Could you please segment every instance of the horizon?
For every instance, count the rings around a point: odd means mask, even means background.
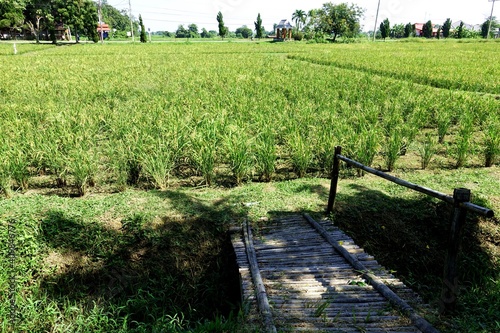
[[[280,1],[269,3],[259,0],[250,3],[242,0],[214,0],[210,1],[190,0],[181,3],[169,0],[165,1],[157,0],[107,0],[108,4],[120,10],[125,9],[128,13],[130,1],[133,17],[137,19],[140,13],[143,19],[145,27],[153,32],[160,31],[166,31],[175,32],[180,25],[186,27],[190,24],[196,24],[199,30],[204,29],[218,31],[216,17],[219,11],[223,13],[225,25],[232,31],[245,25],[253,30],[255,20],[260,12],[265,30],[273,30],[273,25],[283,19],[287,19],[293,24],[292,15],[295,10],[303,10],[307,13],[311,9],[321,8],[326,1],[313,0],[306,2],[298,0]],[[377,24],[377,30],[383,19],[388,18],[391,24],[423,23],[429,20],[435,24],[443,24],[448,17],[454,22],[459,21],[472,25],[481,24],[489,18],[492,7],[492,0],[481,0],[475,3],[463,0],[445,0],[437,2],[432,0],[422,0],[417,3],[410,3],[400,0],[380,0],[380,9]],[[378,0],[357,0],[348,2],[357,5],[365,10],[364,16],[361,20],[361,30],[365,32],[374,30]],[[494,16],[497,11],[498,3],[492,16]],[[342,2],[331,1],[338,4]]]

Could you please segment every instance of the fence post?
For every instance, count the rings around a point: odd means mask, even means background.
[[[341,146],[335,146],[334,160],[331,172],[331,182],[330,191],[327,209],[327,214],[330,214],[333,210],[337,189],[338,179],[339,177],[340,161],[338,157],[341,154],[342,148]]]
[[[465,224],[467,210],[461,207],[460,204],[464,202],[469,202],[471,198],[471,191],[468,189],[459,188],[454,190],[454,207],[452,216],[451,227],[448,243],[448,252],[445,264],[444,272],[443,285],[440,304],[440,313],[443,314],[454,310],[456,303],[458,291],[458,256],[460,247],[463,228]]]

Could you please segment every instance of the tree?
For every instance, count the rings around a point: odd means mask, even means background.
[[[25,8],[24,13],[26,24],[35,38],[37,44],[40,42],[40,32],[51,27],[53,30],[54,22],[54,18],[52,14],[52,7],[49,3],[44,3],[32,1],[32,2],[27,3]]]
[[[260,13],[259,13],[257,17],[257,21],[254,22],[255,29],[256,33],[256,38],[262,38],[265,32],[265,31],[262,25],[262,21]]]
[[[444,38],[448,38],[449,37],[451,28],[452,22],[450,18],[448,18],[444,23],[442,27],[442,33]]]
[[[388,37],[389,37],[390,33],[390,23],[388,19],[386,18],[380,25],[380,27],[381,35],[384,40]]]
[[[403,24],[397,24],[392,27],[390,36],[393,38],[401,38],[405,37],[405,25]]]
[[[490,21],[489,19],[484,22],[481,26],[481,36],[484,38],[488,38],[492,31],[489,29],[494,29],[498,28],[499,25],[495,17],[493,17],[490,25]]]
[[[223,40],[228,33],[228,31],[227,27],[225,27],[222,13],[219,11],[217,15],[218,26],[219,30],[219,34]]]
[[[25,7],[24,1],[0,1],[0,28],[5,28],[9,29],[11,35],[17,31],[18,33],[22,27],[24,22],[24,18],[23,11]]]
[[[201,38],[211,38],[211,36],[209,32],[204,28],[202,28],[202,31],[200,35]]]
[[[404,31],[404,37],[406,38],[410,37],[415,30],[413,25],[411,23],[407,23],[405,26]]]
[[[193,23],[188,26],[189,33],[189,37],[192,38],[199,38],[200,36],[197,25]]]
[[[358,34],[360,29],[360,19],[363,13],[363,9],[354,4],[349,5],[346,3],[335,5],[331,3],[325,3],[322,8],[318,13],[318,26],[321,31],[328,34],[333,34],[333,42],[335,42],[337,36],[341,35],[347,37],[352,37]]]
[[[456,32],[456,38],[461,39],[464,37],[464,25],[463,21],[462,21],[459,26]]]
[[[110,28],[115,29],[120,32],[125,32],[130,30],[130,19],[126,10],[125,9],[121,10],[121,11],[106,3],[103,3],[101,11],[102,15],[102,20],[110,26]]]
[[[433,33],[433,26],[431,21],[429,19],[423,26],[423,33],[424,37],[429,38],[431,38]]]
[[[143,25],[143,20],[141,14],[139,14],[139,25],[141,30],[140,33],[140,42],[142,43],[146,43],[147,41],[146,33],[144,23]]]
[[[184,26],[183,25],[179,25],[177,31],[176,29],[175,37],[178,38],[188,38],[190,34],[188,30],[184,28]]]
[[[253,31],[245,25],[243,27],[237,28],[235,32],[237,37],[242,38],[249,38],[253,36]]]
[[[303,24],[305,24],[307,16],[307,14],[302,10],[296,10],[292,15],[292,19],[293,21],[294,19],[297,30],[298,31],[302,30],[301,29],[300,25]]]

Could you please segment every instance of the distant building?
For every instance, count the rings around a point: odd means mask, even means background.
[[[415,28],[415,36],[418,37],[422,37],[424,36],[423,32],[423,28],[425,24],[426,23],[416,23],[414,24]],[[432,37],[437,37],[439,26],[437,25],[433,25],[432,33]]]
[[[459,21],[453,22],[450,29],[454,31],[457,30],[462,22],[464,23],[464,28],[468,29],[466,30],[477,31],[481,31],[481,25],[478,24],[474,25],[468,24],[460,20]]]
[[[97,27],[97,31],[100,37],[102,31],[103,38],[108,38],[109,34],[111,30],[108,24],[106,24],[103,22],[99,22]]]
[[[280,21],[280,22],[276,27],[275,35],[274,39],[277,40],[282,40],[292,39],[292,35],[293,27],[288,20],[284,19]]]

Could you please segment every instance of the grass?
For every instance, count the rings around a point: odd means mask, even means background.
[[[329,180],[320,178],[305,178],[292,181],[268,183],[252,183],[233,188],[207,188],[195,189],[176,187],[161,191],[128,190],[120,193],[94,193],[80,199],[36,193],[43,190],[32,190],[0,201],[2,267],[6,267],[6,223],[10,218],[16,221],[16,246],[18,330],[40,332],[49,330],[77,332],[85,327],[92,327],[94,331],[123,332],[152,331],[161,327],[175,331],[204,331],[203,327],[216,327],[213,332],[224,332],[224,326],[237,330],[252,330],[239,323],[238,281],[227,236],[229,224],[244,217],[254,221],[300,212],[307,212],[321,218],[327,201]],[[344,170],[332,221],[351,235],[384,265],[392,270],[436,308],[439,295],[449,211],[444,205],[368,175],[360,178],[350,176],[350,170]],[[453,316],[432,319],[443,332],[464,331],[494,332],[498,317],[495,311],[499,293],[498,284],[499,267],[497,246],[500,235],[497,223],[469,216],[460,263],[461,294],[457,311]],[[497,185],[498,167],[488,169],[436,170],[398,174],[405,179],[449,193],[454,186],[471,186],[477,203],[500,209],[500,194]],[[6,294],[2,299],[2,323],[9,323],[9,300]],[[4,275],[1,286],[8,284]],[[470,311],[478,306],[482,310]]]

